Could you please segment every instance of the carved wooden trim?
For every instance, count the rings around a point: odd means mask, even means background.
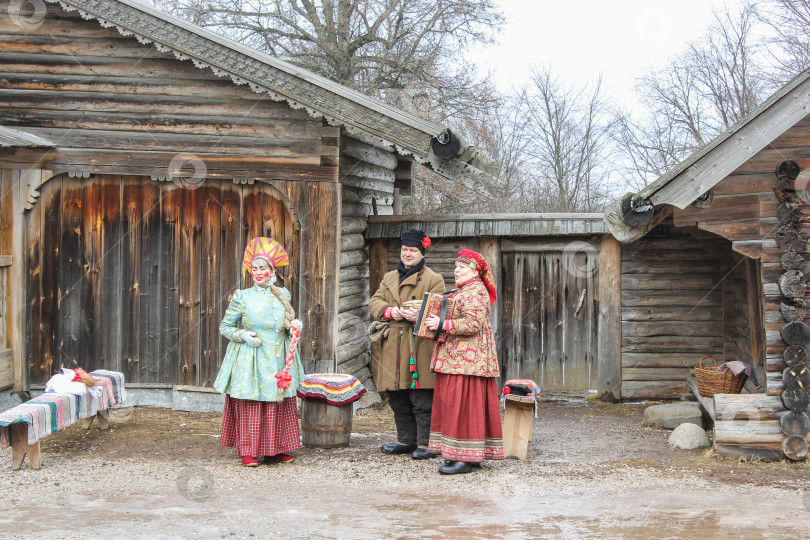
[[[142,44],[153,44],[160,52],[170,52],[181,61],[189,60],[200,69],[210,68],[216,76],[228,77],[237,85],[246,85],[255,92],[269,95],[273,100],[287,102],[293,109],[303,109],[314,118],[322,118],[334,126],[342,126],[352,136],[393,149],[404,156],[412,156],[415,160],[485,196],[491,196],[484,186],[492,176],[476,165],[492,161],[472,145],[461,149],[461,153],[453,159],[442,159],[434,155],[430,147],[431,139],[443,131],[443,127],[411,115],[338,84],[268,56],[258,51],[171,16],[157,12],[146,6],[130,5],[127,0],[46,0],[58,4],[68,11],[77,11],[82,18],[96,20],[104,27],[112,27],[125,36],[133,36]]]

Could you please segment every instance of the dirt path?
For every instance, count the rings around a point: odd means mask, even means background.
[[[496,538],[605,537],[650,538],[804,536],[810,525],[810,468],[809,464],[745,462],[717,458],[705,450],[681,451],[667,447],[668,431],[642,426],[643,405],[606,405],[578,400],[555,399],[543,402],[527,461],[488,462],[483,469],[467,475],[446,478],[437,473],[438,460],[420,461],[380,453],[379,444],[392,441],[393,421],[388,408],[356,413],[351,447],[337,450],[301,449],[292,465],[263,465],[255,469],[241,468],[233,450],[218,446],[220,414],[185,413],[155,408],[139,408],[114,412],[110,431],[73,427],[42,440],[43,470],[10,471],[10,451],[4,452],[0,464],[0,533],[3,537],[88,538],[114,537],[159,538],[216,537],[346,538]]]

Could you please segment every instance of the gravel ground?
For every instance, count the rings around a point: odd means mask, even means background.
[[[498,538],[599,537],[648,538],[804,536],[810,524],[810,467],[805,463],[766,463],[717,458],[709,450],[681,451],[667,447],[668,432],[642,425],[643,405],[606,405],[579,399],[551,398],[542,402],[527,460],[492,461],[470,474],[446,477],[438,474],[439,460],[415,461],[406,456],[386,456],[379,451],[380,444],[393,441],[393,419],[387,407],[356,412],[350,448],[332,450],[300,449],[293,464],[266,464],[250,469],[241,466],[233,451],[217,444],[221,414],[196,414],[153,408],[114,410],[110,430],[73,426],[42,440],[43,467],[33,472],[26,461],[21,471],[11,472],[10,451],[4,452],[0,477],[0,534],[5,538],[111,538],[266,537],[293,538]]]

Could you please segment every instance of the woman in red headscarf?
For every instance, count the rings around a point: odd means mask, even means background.
[[[491,305],[495,303],[496,293],[492,273],[483,256],[475,251],[465,249],[458,253],[454,274],[458,291],[453,294],[454,301],[443,322],[438,316],[427,317],[426,324],[429,329],[436,330],[441,326],[439,341],[435,347],[431,366],[436,375],[429,447],[430,452],[441,453],[446,462],[438,469],[441,474],[467,473],[487,459],[494,460],[503,459],[503,442],[498,394],[495,378],[500,375],[493,333],[490,321]]]

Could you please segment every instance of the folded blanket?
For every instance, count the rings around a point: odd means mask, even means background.
[[[107,410],[112,405],[126,399],[123,373],[97,369],[89,374],[100,384],[89,388],[81,383],[73,383],[85,386],[85,391],[78,393],[63,393],[47,392],[26,402],[0,413],[0,450],[10,447],[9,426],[16,423],[28,423],[28,445],[36,444],[41,438],[71,425],[80,419],[89,418],[97,414],[98,410]]]
[[[738,375],[745,372],[758,389],[760,386],[755,375],[755,371],[752,365],[741,361],[730,361],[718,366],[717,370],[721,372],[727,371],[729,370],[736,375]]]
[[[536,399],[540,392],[541,391],[539,387],[533,380],[525,379],[514,379],[508,380],[504,383],[503,391],[500,399],[502,408],[505,410],[506,396],[511,394],[513,395],[530,397],[535,399],[534,406],[534,414],[537,418],[537,403]]]
[[[297,396],[302,399],[323,399],[332,405],[344,405],[360,399],[367,391],[357,378],[351,375],[322,373],[307,375],[297,390]]]

